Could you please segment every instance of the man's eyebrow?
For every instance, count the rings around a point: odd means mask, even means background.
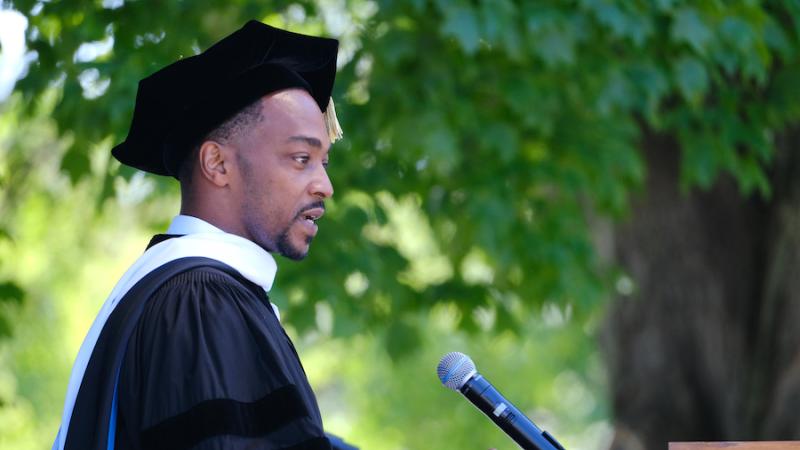
[[[288,138],[288,141],[299,141],[316,148],[322,148],[322,143],[319,139],[308,136],[296,135]]]

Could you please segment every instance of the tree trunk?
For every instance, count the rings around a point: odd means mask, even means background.
[[[635,283],[632,295],[619,295],[609,311],[600,341],[609,370],[615,430],[613,450],[666,449],[667,441],[787,439],[800,439],[800,298],[800,157],[790,149],[800,134],[788,133],[782,140],[773,169],[773,196],[768,200],[743,197],[734,181],[724,178],[708,191],[683,193],[679,189],[679,147],[673,139],[649,134],[644,141],[649,168],[646,190],[634,204],[632,216],[614,231],[614,251],[616,260]]]

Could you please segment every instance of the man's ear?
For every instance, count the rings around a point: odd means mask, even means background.
[[[202,143],[198,155],[200,172],[202,176],[213,184],[219,187],[227,186],[229,182],[229,171],[232,152],[225,146],[213,140],[207,140]]]

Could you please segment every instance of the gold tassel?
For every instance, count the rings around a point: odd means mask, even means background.
[[[331,143],[333,143],[342,138],[343,133],[336,114],[333,98],[331,96],[328,106],[323,114],[326,127]]]

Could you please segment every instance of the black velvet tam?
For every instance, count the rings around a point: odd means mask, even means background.
[[[300,88],[308,91],[318,104],[322,113],[326,110],[334,83],[338,45],[338,40],[303,35],[275,28],[256,21],[250,21],[241,28],[200,54],[182,59],[154,73],[139,83],[132,123],[127,138],[112,150],[112,155],[122,163],[154,174],[177,176],[180,164],[191,148],[209,132],[249,104],[267,94],[289,88]]]

